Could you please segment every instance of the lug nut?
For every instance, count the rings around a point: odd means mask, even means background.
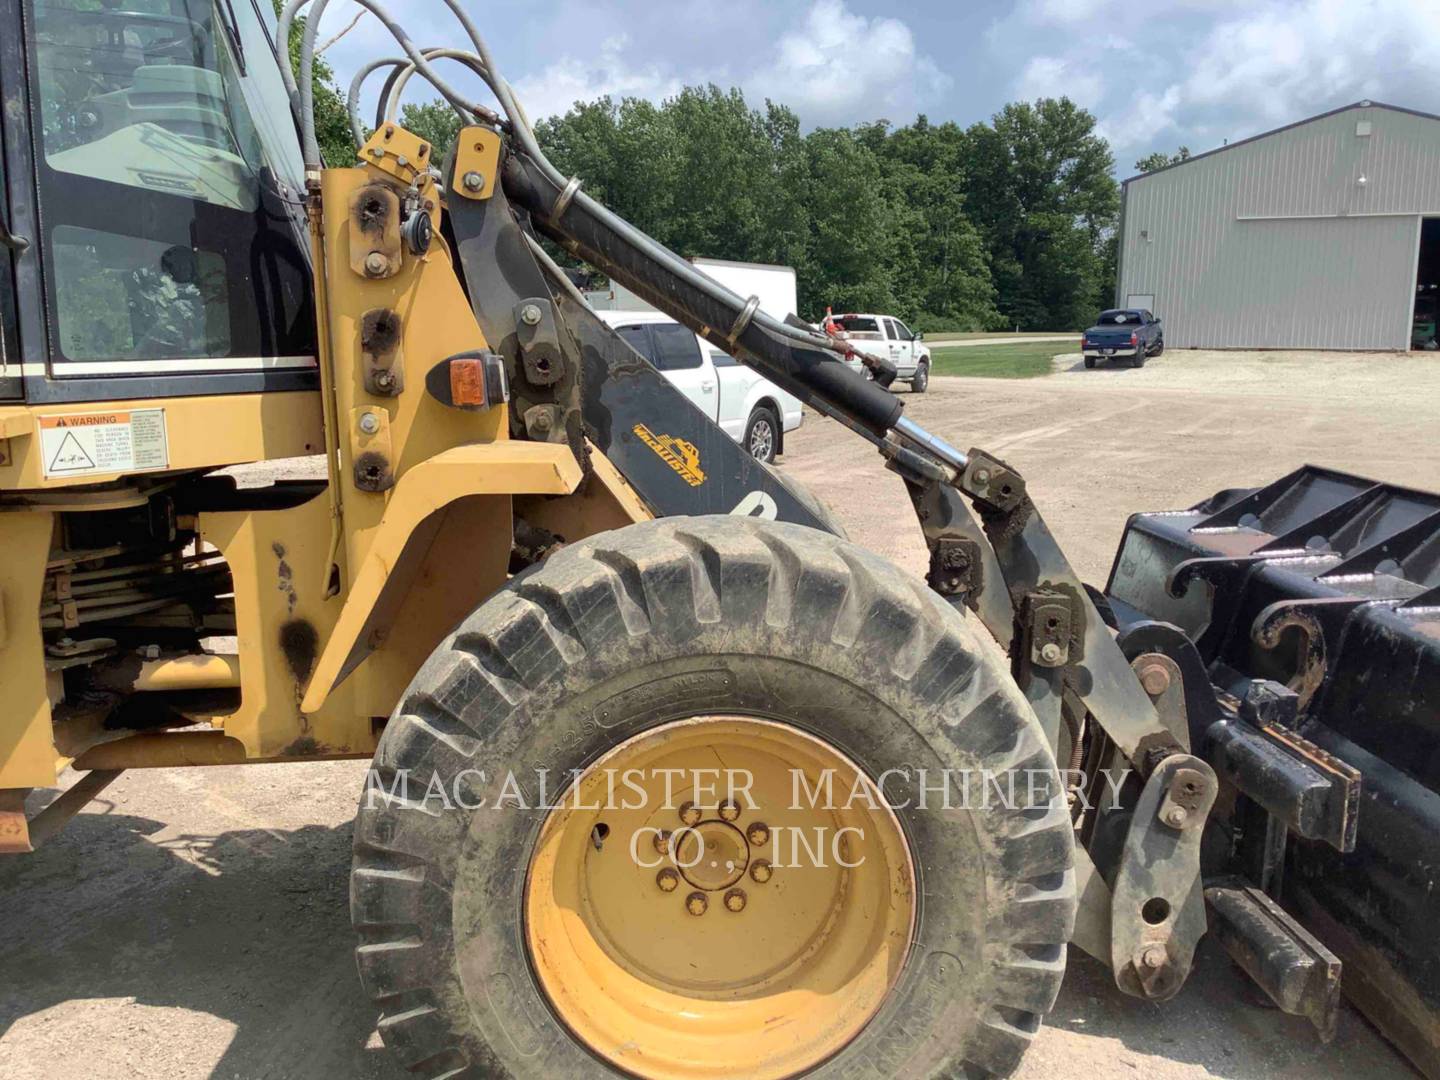
[[[989,482],[991,475],[988,469],[982,468],[976,470],[973,478],[976,485],[984,485]]]
[[[673,892],[679,885],[679,874],[672,868],[667,867],[661,869],[656,875],[656,885],[664,892]]]
[[[1141,962],[1144,967],[1154,970],[1164,967],[1168,959],[1168,953],[1164,946],[1159,944],[1152,944],[1144,948],[1141,954]]]
[[[719,807],[719,814],[722,819],[728,822],[732,822],[738,819],[740,815],[740,808],[736,802],[732,800],[724,800]]]
[[[767,860],[757,860],[751,864],[749,872],[752,879],[757,883],[764,883],[771,879],[772,873],[772,866]]]
[[[1048,642],[1042,646],[1040,651],[1041,659],[1047,663],[1054,664],[1059,662],[1062,655],[1062,651],[1059,645],[1054,642]]]
[[[653,841],[654,848],[657,853],[663,855],[669,854],[670,849],[671,833],[667,830],[661,830],[655,834]]]
[[[708,899],[704,893],[696,891],[688,895],[685,902],[686,909],[692,916],[700,916],[706,913],[708,906]]]
[[[692,827],[698,824],[702,818],[702,812],[693,802],[687,801],[679,809],[679,815],[682,822],[687,826]]]
[[[747,897],[743,890],[737,888],[733,888],[726,892],[724,896],[724,902],[726,909],[734,913],[738,913],[745,908],[747,901]]]
[[[462,178],[462,183],[466,190],[473,192],[478,192],[484,188],[484,179],[482,175],[475,171],[467,171]]]
[[[1166,824],[1172,827],[1179,828],[1183,826],[1188,819],[1188,812],[1182,807],[1176,806],[1167,811],[1164,818]]]
[[[761,822],[751,823],[747,830],[746,837],[750,844],[757,847],[762,847],[769,841],[770,831],[767,825]]]
[[[390,389],[394,384],[394,374],[388,370],[380,370],[375,373],[374,380],[376,386],[382,389]]]
[[[521,309],[520,316],[522,322],[528,326],[535,326],[540,323],[542,316],[541,310],[538,305],[532,304],[527,304]]]
[[[380,421],[375,413],[367,411],[361,414],[358,423],[361,432],[367,435],[374,435],[379,431],[380,425]]]
[[[388,259],[382,252],[373,251],[366,256],[364,267],[367,274],[373,277],[378,277],[386,273],[389,269],[390,264]]]

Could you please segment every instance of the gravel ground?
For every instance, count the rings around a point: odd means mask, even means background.
[[[351,820],[365,764],[348,762],[127,773],[41,853],[0,861],[0,924],[12,928],[0,945],[0,1076],[10,1080],[174,1078],[400,1077],[381,1050],[355,977],[346,907]],[[927,395],[907,395],[907,414],[961,447],[983,445],[1018,467],[1081,574],[1102,582],[1127,513],[1187,505],[1223,487],[1264,483],[1307,461],[1440,490],[1440,357],[1175,352],[1144,367],[1083,370],[1077,355],[1059,359],[1055,376],[1029,381],[935,378]],[[1196,973],[1176,1000],[1156,1007],[1120,995],[1101,966],[1076,953],[1060,1000],[1019,1074],[1025,1080],[1216,1077],[1234,1080],[1363,1076],[1385,1080],[1416,1075],[1361,1018],[1346,1010],[1336,1042],[1322,1048],[1304,1023],[1260,1007],[1224,956],[1204,947]],[[804,480],[837,509],[854,539],[919,573],[925,552],[900,484],[863,442],[813,415],[789,440],[783,468]]]

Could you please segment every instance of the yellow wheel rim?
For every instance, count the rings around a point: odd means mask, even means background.
[[[545,820],[529,867],[525,897],[526,939],[532,966],[556,1014],[593,1053],[619,1068],[642,1077],[786,1077],[811,1069],[847,1045],[873,1017],[899,978],[915,917],[914,863],[898,822],[869,778],[853,762],[823,741],[783,724],[741,717],[702,717],[663,725],[621,744],[583,773]]]

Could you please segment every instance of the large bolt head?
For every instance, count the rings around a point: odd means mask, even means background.
[[[478,192],[484,188],[484,178],[479,172],[473,171],[469,171],[464,174],[462,181],[463,185],[467,191],[474,192]]]
[[[1164,967],[1168,960],[1168,952],[1162,944],[1152,944],[1145,947],[1141,954],[1141,962],[1144,967],[1154,970]]]
[[[702,916],[708,909],[708,899],[704,893],[696,891],[688,895],[685,902],[687,912],[694,916]]]
[[[750,844],[756,847],[763,847],[770,840],[770,831],[767,825],[761,822],[755,822],[750,825],[745,834]]]
[[[1060,661],[1062,654],[1061,646],[1054,642],[1050,642],[1043,645],[1040,651],[1041,659],[1047,663],[1054,664]]]
[[[1153,697],[1157,697],[1163,694],[1170,686],[1171,676],[1166,666],[1156,663],[1145,665],[1140,672],[1140,681],[1147,694]]]
[[[1166,824],[1174,828],[1179,828],[1183,826],[1188,819],[1188,813],[1183,807],[1175,806],[1167,811],[1164,818]]]
[[[542,312],[538,305],[532,304],[527,304],[521,309],[520,316],[522,322],[528,326],[534,326],[540,323],[542,316]]]
[[[389,260],[382,252],[373,251],[366,256],[364,267],[367,274],[374,277],[378,277],[388,272],[390,265]]]
[[[722,820],[729,822],[734,822],[740,815],[740,806],[733,800],[727,799],[720,804],[719,809],[719,814]]]
[[[678,886],[680,878],[678,873],[672,868],[667,867],[661,869],[656,876],[656,885],[664,892],[673,892]]]
[[[743,890],[737,888],[733,888],[726,892],[724,896],[724,902],[726,909],[736,914],[745,908],[747,901],[747,897]]]
[[[378,417],[375,413],[367,411],[361,414],[358,423],[361,432],[367,435],[374,435],[380,430],[380,422]]]
[[[764,883],[769,881],[773,872],[771,864],[765,860],[756,860],[751,864],[749,872],[752,879],[757,883]]]
[[[665,855],[669,854],[671,839],[671,833],[667,830],[661,830],[654,835],[653,844],[655,850],[658,854]]]
[[[684,825],[692,827],[700,823],[702,816],[701,810],[693,802],[687,801],[679,808],[679,816]]]

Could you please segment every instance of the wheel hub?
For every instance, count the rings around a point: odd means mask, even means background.
[[[535,974],[558,1017],[595,1053],[623,1070],[645,1077],[793,1076],[827,1059],[855,1037],[880,1007],[903,967],[914,920],[914,867],[902,830],[870,779],[833,746],[787,725],[742,717],[699,717],[662,726],[622,743],[584,773],[543,824],[526,878],[526,940]]]
[[[685,828],[675,835],[673,858],[685,879],[697,889],[712,891],[729,888],[742,878],[749,863],[749,845],[744,835],[734,826],[721,820],[703,821],[692,829]]]

